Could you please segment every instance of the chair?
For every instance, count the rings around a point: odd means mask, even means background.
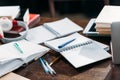
[[[54,2],[57,1],[76,1],[74,0],[48,0],[49,4],[50,12],[52,17],[55,17],[55,13],[56,13],[55,9],[55,5]],[[104,1],[104,5],[109,5],[109,0],[102,0]]]

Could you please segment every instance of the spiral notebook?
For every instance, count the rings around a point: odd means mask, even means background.
[[[104,50],[104,49],[108,47],[107,45],[101,43],[88,38],[83,36],[78,33],[76,33],[69,35],[69,36],[53,40],[45,42],[45,45],[49,47],[58,52],[60,52],[60,54],[64,57],[76,68],[78,68],[92,63],[105,59],[110,58],[111,56],[108,52]],[[71,39],[75,39],[75,40],[71,42],[62,48],[58,48],[58,46],[68,41],[69,40],[73,40]]]
[[[60,37],[65,36],[69,34],[73,34],[72,33],[81,31],[84,29],[82,27],[78,25],[68,18],[65,18],[55,21],[47,23],[45,23],[42,25],[38,26],[34,28],[29,29],[28,33],[26,37],[26,40],[36,43],[42,43],[46,41]],[[24,31],[19,34],[22,35],[23,35],[25,31]]]

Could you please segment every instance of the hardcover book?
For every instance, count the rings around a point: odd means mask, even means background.
[[[100,32],[98,31],[100,31],[101,34],[110,34],[111,30],[110,31],[112,22],[116,22],[120,21],[120,13],[119,15],[120,11],[120,6],[107,5],[103,7],[103,8],[97,17],[95,21],[96,25],[95,29],[96,27],[96,31]],[[101,32],[101,28],[102,30],[104,32]],[[106,31],[107,29],[107,33]]]

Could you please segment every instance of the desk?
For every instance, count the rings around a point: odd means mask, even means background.
[[[38,60],[30,63],[26,67],[22,67],[14,71],[16,73],[31,79],[32,80],[120,80],[119,73],[120,75],[120,67],[118,66],[116,66],[111,63],[111,59],[104,60],[93,64],[91,64],[87,66],[76,69],[64,58],[62,56],[59,61],[53,65],[52,66],[55,70],[57,73],[57,75],[55,76],[49,75],[45,73],[43,69]],[[42,56],[47,60],[49,61],[50,60],[56,56],[60,55],[59,54],[59,53],[52,51],[48,52],[46,55]],[[95,37],[97,38],[91,37],[92,38],[97,39],[95,40],[99,40],[104,43],[109,44],[110,38],[108,37]],[[88,22],[88,20],[72,20],[79,25],[83,26],[84,28]],[[57,20],[59,19],[53,18],[41,18],[40,24],[45,23],[43,22],[48,22]]]

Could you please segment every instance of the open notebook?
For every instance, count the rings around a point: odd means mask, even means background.
[[[83,36],[78,33],[76,33],[69,35],[69,36],[53,40],[45,42],[45,45],[51,48],[56,51],[60,52],[60,54],[64,56],[75,68],[81,67],[95,62],[108,58],[112,57],[111,56],[108,52],[103,49],[108,47],[108,46],[99,42],[93,40]],[[58,46],[68,41],[69,40],[73,40],[71,39],[76,39],[70,43],[62,48],[58,48]]]
[[[74,23],[74,22],[67,18],[62,19],[60,20],[47,23],[44,23],[43,25],[33,28],[32,28],[28,31],[28,35],[26,37],[27,40],[37,43],[42,43],[48,40],[49,40],[59,37],[67,35],[75,32],[81,31],[84,29],[82,27]],[[24,32],[19,33],[22,35]]]
[[[11,42],[0,46],[0,76],[1,76],[18,68],[22,66],[22,65],[31,61],[35,58],[43,56],[43,55],[49,51],[49,48],[45,47],[41,45],[36,44],[31,42],[29,42],[25,40],[20,40],[22,41]],[[15,45],[17,42],[17,48]],[[22,52],[20,50],[21,48]]]

